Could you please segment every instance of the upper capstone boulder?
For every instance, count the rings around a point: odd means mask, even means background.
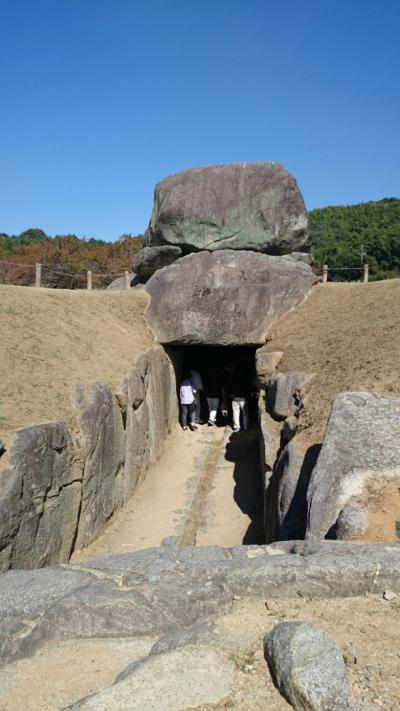
[[[276,163],[261,162],[257,163],[238,163],[195,168],[169,176],[156,185],[153,210],[146,238],[146,246],[179,245],[185,253],[201,250],[213,250],[230,249],[249,250],[278,255],[307,250],[310,244],[308,229],[308,218],[303,199],[295,180],[284,167]]]

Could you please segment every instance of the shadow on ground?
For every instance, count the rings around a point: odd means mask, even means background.
[[[246,432],[242,431],[231,435],[230,439],[226,446],[225,459],[235,464],[234,473],[235,486],[234,491],[234,499],[240,510],[250,518],[250,523],[242,541],[243,544],[264,544],[263,509],[263,487],[259,453],[259,446],[257,428]]]

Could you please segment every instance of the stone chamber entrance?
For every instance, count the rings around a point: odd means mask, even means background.
[[[200,394],[202,428],[208,428],[207,381],[207,373],[214,368],[218,369],[222,388],[227,368],[234,372],[245,370],[250,388],[246,398],[249,422],[248,430],[244,431],[241,417],[241,432],[233,432],[232,426],[233,422],[232,403],[227,391],[225,405],[229,415],[223,417],[221,401],[217,416],[217,427],[223,431],[223,461],[221,451],[217,471],[210,479],[205,510],[206,517],[204,531],[200,530],[196,539],[198,544],[204,545],[219,542],[206,534],[208,513],[208,525],[217,533],[222,524],[224,508],[232,508],[232,516],[237,519],[239,511],[245,517],[249,517],[249,523],[243,535],[238,536],[237,544],[261,544],[265,542],[263,496],[264,487],[260,456],[258,398],[258,387],[255,363],[256,346],[220,346],[195,345],[168,348],[169,354],[176,367],[177,384],[181,379],[182,375],[194,369],[200,373],[205,388]]]
[[[195,431],[183,430],[178,422],[168,438],[163,455],[151,468],[123,509],[115,515],[102,535],[86,548],[73,554],[71,562],[88,560],[99,555],[128,552],[161,545],[219,545],[227,547],[245,544],[261,544],[265,543],[264,520],[264,474],[262,466],[260,434],[257,399],[255,390],[249,400],[249,430],[233,432],[231,406],[228,402],[228,416],[224,418],[219,410],[216,427],[207,426],[208,413],[205,392],[201,396],[203,424]],[[245,367],[251,380],[255,374],[255,347],[194,346],[169,346],[165,349],[174,366],[178,388],[185,371],[195,368],[204,377],[211,366],[217,365],[221,372],[229,365]]]

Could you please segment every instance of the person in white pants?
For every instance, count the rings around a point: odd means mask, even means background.
[[[216,364],[212,364],[206,372],[204,376],[204,386],[209,412],[208,425],[216,425],[216,421],[222,393],[220,368]]]
[[[216,424],[217,413],[218,411],[220,399],[217,397],[207,397],[207,402],[209,410],[209,423],[212,424]]]
[[[243,397],[235,396],[232,400],[233,424],[233,428],[235,432],[240,431],[240,414],[242,411],[243,425],[243,429],[246,430],[248,429],[249,425],[248,411],[246,399]]]

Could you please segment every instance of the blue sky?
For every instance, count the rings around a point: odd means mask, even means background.
[[[272,160],[284,164],[296,177],[309,209],[330,204],[346,204],[400,195],[400,0],[179,0],[0,0],[0,231],[16,234],[29,227],[41,227],[51,235],[72,232],[82,236],[114,240],[124,232],[140,233],[146,228],[151,211],[154,184],[167,175],[192,166],[229,162]]]

